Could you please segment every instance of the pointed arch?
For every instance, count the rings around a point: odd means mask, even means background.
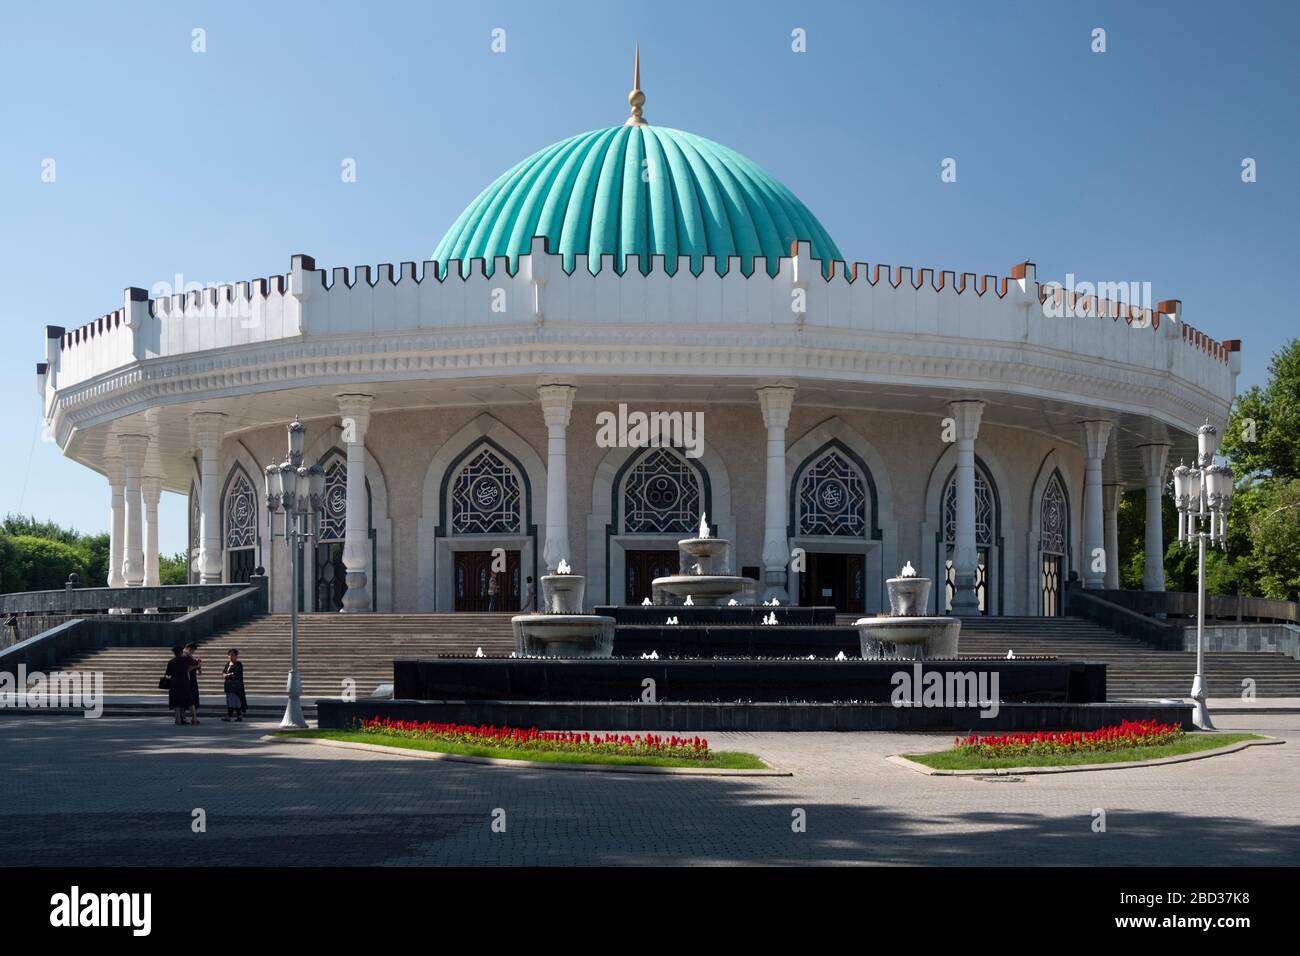
[[[1079,555],[1081,508],[1077,507],[1071,489],[1078,486],[1068,480],[1067,475],[1072,471],[1064,457],[1057,449],[1051,449],[1040,464],[1028,501],[1026,541],[1026,611],[1032,614],[1044,613],[1043,567],[1044,541],[1043,515],[1044,501],[1054,482],[1058,484],[1064,499],[1065,510],[1063,559],[1059,571],[1061,588],[1065,585],[1071,570],[1078,567]]]
[[[986,443],[978,443],[975,463],[977,478],[986,485],[991,501],[991,514],[986,520],[988,530],[981,543],[977,536],[977,547],[985,556],[986,603],[988,615],[1007,614],[1006,569],[1015,566],[1013,553],[1015,540],[1012,515],[1005,505],[1004,490],[1012,486],[1001,463]],[[931,590],[934,613],[943,614],[947,596],[947,536],[945,532],[944,502],[956,474],[957,444],[949,444],[932,467],[927,484],[925,517],[922,526],[922,547],[928,551],[925,562],[935,582]]]
[[[229,469],[219,497],[221,539],[223,558],[223,581],[227,583],[246,583],[252,571],[262,563],[261,552],[262,537],[259,516],[262,510],[258,488],[244,464],[237,459]]]
[[[459,550],[489,550],[495,546],[520,551],[520,563],[536,580],[540,555],[538,528],[545,526],[546,468],[540,456],[522,436],[493,416],[484,412],[447,439],[435,454],[425,473],[422,491],[422,512],[418,528],[418,606],[421,611],[449,611],[454,609],[453,577],[454,553]],[[488,452],[508,472],[518,477],[518,526],[509,531],[504,524],[485,524],[477,531],[469,524],[457,527],[453,520],[452,495],[457,493],[456,478],[474,458]],[[471,488],[467,485],[459,490],[469,495]]]
[[[805,552],[821,552],[862,554],[865,570],[864,611],[873,613],[888,606],[884,580],[896,573],[898,566],[898,539],[892,483],[883,458],[867,439],[836,415],[819,423],[789,445],[786,455],[786,477],[788,493],[787,532],[789,546],[803,548]],[[862,521],[837,530],[843,531],[858,530],[856,534],[810,533],[832,530],[825,522],[801,525],[801,506],[806,505],[807,481],[813,476],[818,465],[827,461],[834,455],[835,465],[827,471],[838,473],[838,483],[849,498],[853,497],[851,476],[860,475],[862,496]],[[800,593],[801,573],[791,572],[790,591],[792,598]]]
[[[372,606],[376,612],[390,612],[394,610],[393,553],[393,520],[390,513],[389,494],[386,475],[381,463],[369,446],[365,445],[364,471],[369,503],[369,529],[372,536],[371,565],[367,583],[372,595]],[[330,421],[305,450],[304,461],[327,464],[326,459],[338,454],[346,471],[346,443],[341,424],[337,421]],[[278,561],[281,550],[287,563],[288,549],[276,547]],[[305,594],[305,599],[310,603],[311,597]]]
[[[686,457],[677,449],[646,447],[617,447],[609,449],[598,466],[593,480],[591,510],[587,518],[588,543],[587,552],[588,603],[622,603],[623,594],[614,584],[626,580],[626,551],[631,549],[676,550],[678,540],[688,535],[694,527],[682,531],[653,530],[654,522],[639,525],[645,530],[627,530],[625,499],[628,483],[638,462],[647,461],[654,452],[667,451],[679,459],[695,478],[699,500],[693,512],[696,524],[700,513],[707,513],[709,523],[717,536],[736,542],[736,527],[732,504],[730,476],[722,456],[705,440],[699,458]],[[685,518],[657,525],[661,528],[679,527]]]

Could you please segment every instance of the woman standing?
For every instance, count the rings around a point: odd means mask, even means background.
[[[196,725],[200,723],[197,716],[197,709],[200,703],[200,697],[198,681],[198,676],[202,670],[202,661],[197,655],[197,646],[194,642],[184,646],[185,658],[189,661],[190,667],[188,680],[189,684],[191,723]]]
[[[242,721],[242,712],[244,705],[243,665],[238,659],[238,649],[230,649],[228,653],[228,660],[223,669],[223,676],[227,714],[222,720],[226,722],[235,721]]]
[[[191,708],[190,659],[185,655],[182,647],[176,646],[172,648],[174,658],[166,664],[165,677],[168,694],[168,705],[175,713],[175,723],[180,726],[189,723],[184,718],[184,712]]]

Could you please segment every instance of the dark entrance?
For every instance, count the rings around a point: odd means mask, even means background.
[[[815,552],[806,552],[806,570],[800,575],[799,604],[806,606],[833,606],[841,613],[863,613],[865,608],[865,555],[858,553],[854,554]]]
[[[675,550],[626,550],[625,555],[625,603],[631,605],[640,605],[646,597],[652,598],[652,583],[655,578],[679,573],[679,552]]]
[[[343,542],[318,544],[315,550],[314,575],[314,610],[318,612],[334,612],[341,609],[346,588],[346,567],[343,561]]]
[[[455,612],[488,611],[490,602],[488,588],[492,566],[492,551],[456,551],[454,562]],[[521,597],[520,550],[506,551],[506,570],[498,575],[500,590],[497,611],[519,611]]]
[[[229,566],[227,583],[247,583],[256,566],[256,550],[252,548],[229,550]]]
[[[1061,614],[1061,589],[1062,555],[1046,553],[1043,556],[1042,581],[1042,613],[1046,616],[1057,616]]]
[[[979,548],[977,554],[977,562],[975,588],[979,612],[985,615],[990,615],[988,596],[988,570],[989,552],[987,548]],[[951,550],[945,565],[946,586],[945,590],[946,598],[945,612],[951,611],[953,598],[955,593],[955,568]]]

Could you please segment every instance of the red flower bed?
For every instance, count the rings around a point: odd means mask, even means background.
[[[992,757],[1112,751],[1149,746],[1157,746],[1171,742],[1184,734],[1180,726],[1169,724],[1162,724],[1152,721],[1126,721],[1118,725],[1087,732],[1062,731],[1058,732],[1014,733],[999,735],[958,737],[953,746],[958,750]]]
[[[644,756],[708,760],[709,747],[706,739],[699,737],[662,736],[653,734],[635,735],[570,731],[541,731],[534,727],[528,729],[505,727],[394,720],[390,718],[361,720],[360,731],[381,736],[435,740],[513,750],[587,753],[607,755]]]

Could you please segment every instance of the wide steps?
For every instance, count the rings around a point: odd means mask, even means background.
[[[996,617],[964,619],[960,644],[962,653],[1004,657],[1009,650],[1020,656],[1046,655],[1104,661],[1108,663],[1107,684],[1109,697],[1187,697],[1197,665],[1195,652],[1160,650],[1138,640],[1124,636],[1091,621],[1073,618]],[[1214,652],[1205,654],[1205,676],[1210,697],[1239,697],[1244,679],[1253,679],[1258,697],[1293,697],[1300,693],[1300,662],[1281,654],[1265,652]]]
[[[299,616],[298,653],[304,696],[341,696],[350,680],[359,696],[370,695],[379,685],[392,683],[394,657],[405,656],[473,655],[480,647],[485,655],[505,656],[515,649],[509,614],[308,614]],[[200,697],[207,704],[218,705],[222,692],[221,670],[230,648],[238,648],[245,667],[245,690],[250,695],[283,695],[290,664],[290,615],[266,615],[246,621],[199,643],[199,655],[206,664],[200,679]],[[166,648],[112,647],[90,652],[63,663],[62,668],[103,672],[105,694],[163,694],[156,685],[170,655]]]

